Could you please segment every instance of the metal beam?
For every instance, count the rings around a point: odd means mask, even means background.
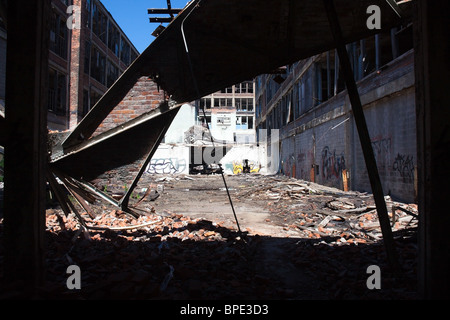
[[[136,187],[141,177],[145,171],[162,139],[163,139],[168,129],[170,124],[169,124],[164,127],[164,128],[160,133],[155,144],[153,146],[146,159],[141,166],[140,170],[136,176],[127,192],[122,199],[118,203],[122,208],[125,212],[127,208],[128,210],[129,200],[129,199],[132,193]]]
[[[149,18],[150,23],[168,23],[172,22],[174,18]]]
[[[177,14],[183,10],[184,9],[148,9],[148,14]]]
[[[362,105],[349,58],[345,45],[336,9],[333,0],[324,0],[325,7],[338,54],[343,76],[345,81],[349,98],[351,102],[352,109],[364,157],[376,206],[389,264],[395,273],[399,270],[399,266],[397,254],[394,245],[393,237],[381,182],[365,118]]]

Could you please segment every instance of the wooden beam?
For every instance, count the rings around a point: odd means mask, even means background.
[[[324,0],[324,3],[330,25],[331,31],[335,40],[337,53],[338,53],[341,67],[341,71],[345,81],[348,95],[350,100],[355,121],[367,169],[380,224],[389,264],[395,272],[399,271],[398,259],[394,244],[393,237],[381,182],[365,118],[359,94],[347,50],[344,42],[340,25],[333,0]]]
[[[8,2],[7,16],[8,20],[8,35],[6,81],[6,104],[5,113],[6,131],[5,154],[4,222],[5,230],[4,236],[5,252],[5,277],[12,285],[16,284],[24,296],[33,296],[44,280],[44,247],[46,186],[45,169],[47,161],[47,109],[46,100],[48,72],[48,49],[50,0],[16,0]]]

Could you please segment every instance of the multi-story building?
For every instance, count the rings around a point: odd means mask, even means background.
[[[139,54],[129,39],[102,3],[98,0],[52,0],[52,9],[50,25],[49,79],[48,96],[48,128],[56,130],[72,129],[83,117]],[[72,22],[77,10],[81,10],[81,22],[74,28],[69,27],[67,21]],[[71,5],[76,7],[71,9]]]
[[[343,79],[340,74],[338,57],[334,50],[320,54],[285,67],[272,74],[260,75],[256,80],[256,122],[257,134],[262,128],[272,139],[279,139],[278,150],[268,150],[269,156],[277,156],[280,161],[279,171],[287,175],[343,189],[350,189],[370,192],[371,190],[366,167],[350,104]],[[413,41],[412,25],[401,28],[350,44],[347,47],[360,94],[384,192],[395,198],[405,201],[415,201],[417,177],[415,102]]]
[[[245,143],[254,143],[256,138],[255,131],[255,84],[253,80],[245,81],[204,97],[195,102],[199,112],[198,116],[200,122],[203,122],[205,116],[214,139],[230,142]],[[205,111],[204,115],[201,110]]]

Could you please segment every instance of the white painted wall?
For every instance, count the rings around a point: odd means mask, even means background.
[[[196,123],[196,117],[195,106],[189,104],[185,104],[181,106],[179,111],[177,115],[174,119],[172,123],[165,136],[164,143],[184,143],[184,133],[191,127]]]
[[[147,168],[146,172],[152,174],[189,174],[189,147],[181,145],[161,144],[153,156]]]
[[[214,139],[219,141],[224,140],[228,142],[234,142],[234,133],[236,130],[236,111],[231,112],[221,113],[220,112],[211,114],[211,132]]]

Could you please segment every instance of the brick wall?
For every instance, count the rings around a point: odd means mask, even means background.
[[[166,98],[163,90],[158,90],[156,83],[146,76],[142,76],[136,83],[121,102],[109,114],[100,125],[93,135],[94,136],[118,126],[123,123],[135,118],[140,115],[158,107]]]
[[[69,128],[73,128],[77,125],[79,118],[78,120],[79,107],[83,105],[83,99],[82,82],[79,75],[83,75],[84,71],[84,62],[82,58],[81,53],[84,48],[81,45],[81,30],[77,29],[71,30],[72,34],[71,48],[70,71],[69,78],[70,76],[69,103]]]

